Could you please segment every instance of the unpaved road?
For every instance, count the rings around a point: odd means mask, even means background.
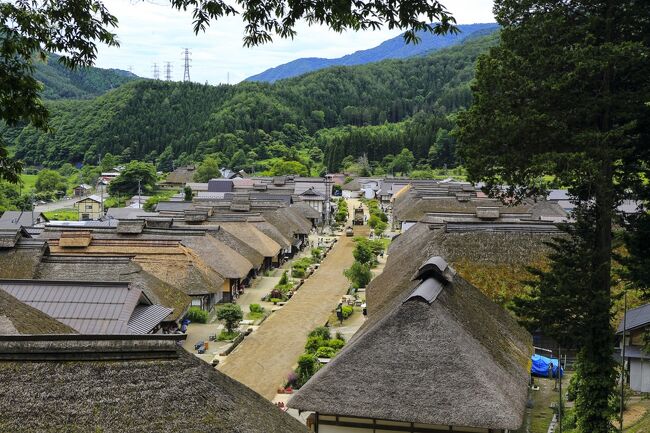
[[[271,315],[260,328],[245,339],[219,366],[219,370],[246,385],[271,401],[276,394],[277,390],[286,380],[288,374],[294,367],[299,356],[303,353],[308,333],[316,327],[324,325],[331,313],[347,290],[348,282],[342,271],[353,263],[352,253],[354,246],[351,237],[342,236],[321,264],[320,268],[312,275],[285,306]],[[369,232],[367,226],[355,226],[355,235],[367,236]]]

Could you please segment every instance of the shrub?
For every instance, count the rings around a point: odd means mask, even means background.
[[[353,313],[354,312],[353,307],[348,305],[344,305],[343,307],[342,305],[342,314],[344,319],[346,319],[350,317]]]
[[[189,320],[193,322],[200,323],[207,323],[208,319],[208,312],[201,309],[200,307],[193,306],[189,308],[187,313],[185,317]]]
[[[289,280],[288,279],[288,274],[286,270],[285,270],[282,275],[278,283],[279,286],[282,286],[288,284]]]
[[[304,277],[306,273],[306,270],[307,269],[294,267],[292,271],[292,276],[296,278],[300,278]]]
[[[220,334],[217,336],[217,340],[220,341],[227,341],[234,340],[240,333],[237,331],[230,332],[226,330],[222,330]]]
[[[341,334],[342,333],[337,331],[335,335],[335,337],[334,339],[343,341],[344,343],[345,341],[345,340],[344,336]]]
[[[281,298],[277,298],[273,297],[269,299],[271,303],[272,302],[275,305],[277,305],[277,303],[282,301],[282,299]]]
[[[316,357],[312,354],[307,353],[300,356],[298,360],[298,367],[297,372],[300,378],[302,383],[304,383],[317,371],[318,365],[318,361]]]
[[[316,328],[309,333],[307,337],[311,337],[318,336],[325,340],[329,340],[331,337],[330,330],[328,327],[322,326]]]
[[[270,298],[276,298],[280,299],[284,296],[283,295],[282,291],[276,288],[274,288],[270,293]]]
[[[317,262],[321,260],[323,252],[324,251],[320,248],[313,248],[311,251],[312,260],[313,262]]]
[[[251,313],[262,313],[265,311],[263,307],[259,304],[250,304],[249,309]]]
[[[240,306],[235,304],[227,303],[220,307],[217,311],[217,318],[225,322],[226,329],[231,334],[243,318],[243,314],[242,310]]]
[[[308,338],[308,339],[305,346],[305,349],[307,353],[315,353],[320,347],[324,347],[328,346],[328,341],[320,336],[312,336]]]
[[[332,339],[327,342],[328,346],[329,347],[334,349],[335,350],[339,350],[344,347],[345,343],[346,342],[342,339],[334,338],[336,339]]]
[[[321,347],[316,351],[315,356],[318,358],[331,358],[335,356],[337,351],[333,348],[329,347]]]

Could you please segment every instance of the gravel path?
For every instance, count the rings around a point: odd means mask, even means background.
[[[354,246],[351,237],[342,236],[321,264],[320,268],[313,274],[283,308],[275,312],[231,354],[218,366],[219,370],[246,385],[269,400],[273,399],[278,388],[285,382],[287,375],[294,367],[298,358],[303,352],[308,333],[315,327],[324,325],[331,313],[347,290],[348,282],[342,271],[353,263],[352,253]],[[355,226],[355,235],[367,236],[369,232],[367,226]]]

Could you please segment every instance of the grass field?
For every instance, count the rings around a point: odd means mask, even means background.
[[[26,193],[34,189],[37,177],[37,175],[21,174],[22,189],[23,193]]]
[[[73,209],[59,209],[54,211],[44,212],[44,214],[49,220],[54,221],[54,220],[59,221],[79,221],[79,214],[77,210]]]

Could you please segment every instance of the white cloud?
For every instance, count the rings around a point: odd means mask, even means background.
[[[205,33],[194,34],[192,28],[192,17],[190,12],[176,11],[164,0],[147,1],[135,0],[105,0],[107,7],[119,20],[119,26],[116,30],[121,46],[117,48],[100,46],[97,67],[127,69],[132,66],[133,73],[145,77],[152,77],[153,62],[158,64],[163,79],[165,62],[171,62],[173,68],[172,75],[174,80],[181,80],[183,75],[182,48],[189,47],[192,53],[192,60],[190,74],[193,81],[215,83],[225,82],[229,73],[231,83],[239,82],[249,76],[301,57],[338,57],[358,50],[371,48],[401,32],[396,30],[336,33],[324,27],[301,24],[297,27],[298,35],[294,40],[276,39],[272,44],[251,48],[243,48],[242,41],[244,25],[239,17],[227,17],[213,23]],[[443,2],[460,23],[493,22],[492,0],[448,0]]]

